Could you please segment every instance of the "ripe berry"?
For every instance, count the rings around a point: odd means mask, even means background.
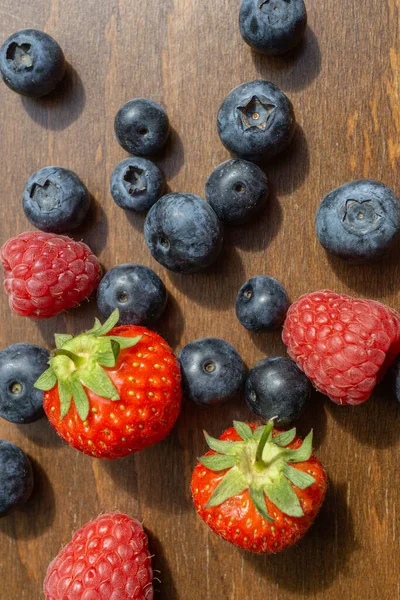
[[[171,193],[161,198],[152,208],[147,215],[144,229],[145,239],[151,253],[157,261],[169,270],[179,273],[194,273],[212,264],[218,256],[222,245],[222,227],[213,209],[200,197],[189,193]]]
[[[17,314],[38,319],[50,318],[70,308],[76,307],[96,289],[101,277],[101,267],[97,258],[84,242],[77,242],[66,236],[39,232],[26,232],[8,240],[0,250],[0,256],[5,275],[4,286],[9,298],[10,309]]]
[[[111,193],[114,200],[119,207],[126,209],[140,212],[149,210],[158,199],[162,196],[165,186],[165,179],[163,174],[156,164],[148,160],[138,157],[133,157],[124,160],[117,165],[112,173],[111,182]]]
[[[161,150],[167,141],[170,131],[170,126],[168,117],[166,112],[160,105],[153,101],[148,99],[139,98],[129,101],[120,108],[115,118],[115,132],[118,142],[125,150],[131,154],[141,156],[149,156]]]
[[[206,198],[216,213],[220,220],[232,225],[245,223],[253,217],[265,206],[269,196],[268,180],[263,171],[256,165],[248,161],[233,159],[220,164],[209,177],[206,186]]]
[[[316,220],[316,230],[319,241],[326,250],[346,260],[359,263],[371,261],[382,255],[391,245],[400,231],[400,203],[393,190],[381,183],[370,180],[360,180],[347,183],[329,193],[323,200],[318,210]]]
[[[278,329],[283,325],[290,303],[285,289],[280,282],[273,278],[265,276],[258,276],[248,280],[242,287],[239,292],[236,301],[236,314],[241,324],[247,329],[254,332],[270,331]]]
[[[307,378],[291,359],[275,357],[261,360],[250,371],[246,383],[245,395],[247,404],[251,411],[266,421],[276,417],[275,424],[284,426],[289,424],[300,417],[310,396],[311,390],[311,384]]]
[[[65,168],[53,166],[43,168],[32,175],[26,183],[23,196],[23,207],[25,215],[32,225],[45,232],[64,233],[75,229],[81,225],[86,216],[90,206],[90,198],[87,188],[75,173]]]
[[[144,266],[135,264],[122,264],[109,270],[101,281],[97,291],[97,302],[100,312],[107,319],[115,309],[119,310],[119,324],[148,325],[159,319],[164,311],[167,303],[167,292],[164,284],[154,271]]]
[[[9,510],[17,506],[24,504],[30,497],[33,489],[33,475],[31,463],[28,458],[20,448],[10,442],[0,439],[0,516],[4,514]]]
[[[31,344],[20,343],[9,346],[0,352],[0,417],[14,423],[22,424],[34,422],[43,416],[43,392],[34,388],[34,384],[41,374],[47,369],[50,356],[49,352],[43,348]]]
[[[240,392],[245,381],[246,369],[242,359],[234,347],[226,341],[215,338],[204,338],[189,343],[182,349],[178,358],[180,362],[184,389],[188,396],[194,403],[205,406],[220,404],[232,398]]]
[[[33,29],[23,29],[13,34],[5,41],[0,50],[0,69],[3,80],[8,87],[19,94],[32,97],[40,97],[50,93],[64,76],[66,64],[63,52],[58,43],[49,35],[41,31]]]

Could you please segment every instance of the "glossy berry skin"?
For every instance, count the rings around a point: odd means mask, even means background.
[[[115,203],[121,208],[134,211],[141,212],[149,210],[158,199],[162,196],[165,186],[165,179],[163,174],[156,164],[150,161],[140,157],[133,157],[124,160],[117,165],[112,173],[110,190]]]
[[[376,301],[359,299],[325,290],[304,295],[290,307],[283,331],[283,341],[287,345],[289,355],[312,382],[316,389],[329,397],[333,402],[343,405],[357,405],[366,401],[370,396],[377,382],[381,379],[400,351],[400,314]]]
[[[90,198],[87,188],[75,173],[62,167],[53,166],[43,168],[32,175],[27,182],[23,194],[23,207],[25,215],[32,225],[45,232],[58,233],[64,233],[75,229],[81,225],[86,216],[90,206]]]
[[[26,232],[8,240],[0,250],[0,255],[5,277],[4,284],[5,290],[9,297],[9,304],[12,311],[21,316],[26,316],[36,319],[50,318],[78,305],[90,296],[97,287],[101,277],[101,267],[97,258],[86,244],[61,235],[38,232]]]
[[[19,447],[5,440],[0,440],[0,516],[5,514],[10,510],[23,504],[30,498],[33,488],[33,473],[31,464],[28,458]]]
[[[114,128],[118,143],[128,152],[134,155],[147,157],[152,155],[161,150],[166,143],[169,136],[170,128],[169,120],[166,112],[159,104],[149,99],[140,98],[129,101],[120,108],[115,118]]]
[[[245,396],[248,407],[253,413],[267,421],[275,417],[275,422],[279,427],[288,425],[300,417],[311,395],[311,384],[304,374],[291,359],[279,357],[263,359],[255,365],[250,371],[246,381]]]
[[[280,328],[283,324],[290,304],[288,296],[285,289],[279,281],[273,278],[265,276],[258,276],[248,280],[242,287],[239,292],[236,301],[236,315],[242,325],[251,332],[259,332],[272,331]]]
[[[266,520],[256,509],[248,490],[234,496],[219,506],[210,507],[206,506],[218,485],[225,476],[226,471],[215,472],[205,467],[198,461],[192,476],[191,488],[194,504],[199,515],[214,532],[223,539],[244,550],[260,554],[274,554],[289,548],[303,537],[314,521],[324,500],[327,487],[327,476],[323,467],[319,460],[313,454],[306,462],[296,463],[296,468],[301,471],[312,474],[316,481],[312,486],[304,490],[294,488],[295,492],[299,499],[304,513],[303,517],[292,517],[285,514],[265,496],[265,502],[269,513],[274,520],[273,524]],[[241,440],[234,428],[230,428],[220,436],[220,440],[237,442]],[[302,441],[297,435],[287,447],[293,449],[298,448]],[[212,456],[216,453],[211,450],[204,456]],[[252,431],[256,428],[256,424],[250,424]],[[274,430],[274,436],[278,434],[280,430]]]
[[[47,369],[50,356],[49,352],[45,349],[35,345],[24,343],[18,343],[3,349],[0,353],[0,417],[13,423],[24,424],[33,422],[44,416],[43,407],[43,392],[34,388],[34,384],[41,374]]]
[[[318,210],[316,218],[316,230],[319,241],[327,251],[343,259],[357,263],[362,263],[374,261],[387,251],[399,234],[400,228],[400,203],[392,189],[379,182],[368,180],[359,180],[347,183],[329,193],[323,200]]]
[[[153,600],[153,574],[147,536],[140,522],[124,514],[114,513],[101,515],[74,533],[71,541],[61,551],[48,567],[43,587],[46,600]]]
[[[244,159],[251,160],[270,159],[284,150],[292,140],[295,130],[295,118],[292,104],[288,98],[277,86],[270,82],[262,80],[256,80],[242,85],[232,90],[223,102],[218,114],[218,130],[221,141],[232,154]]]
[[[190,400],[199,405],[206,406],[221,404],[231,399],[239,394],[243,387],[246,375],[246,368],[240,355],[232,345],[222,339],[214,338],[203,338],[189,343],[180,351],[179,358],[183,381],[183,388]]]
[[[31,29],[23,29],[13,34],[5,41],[0,50],[0,70],[3,80],[8,87],[19,94],[32,97],[41,97],[52,91],[64,76],[66,64],[63,52],[58,43],[49,35],[39,30]]]
[[[147,215],[144,228],[145,239],[153,258],[169,270],[178,273],[193,273],[209,266],[215,261],[221,250],[223,236],[222,227],[214,211],[201,197],[187,193],[171,193],[164,196],[152,207]]]
[[[251,162],[238,159],[233,159],[220,164],[209,177],[206,186],[206,198],[221,221],[228,224],[237,225],[248,222],[264,207],[268,199],[269,190],[267,177],[259,167]]]
[[[239,16],[239,25],[241,34],[245,42],[256,51],[268,55],[280,55],[294,48],[303,39],[307,25],[307,11],[303,0],[242,0]]]
[[[97,291],[97,303],[100,311],[106,319],[117,307],[120,317],[119,324],[148,325],[158,320],[164,312],[167,302],[167,291],[163,282],[154,271],[142,265],[134,264],[121,264],[108,271],[101,281]]]

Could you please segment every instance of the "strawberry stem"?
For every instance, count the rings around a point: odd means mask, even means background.
[[[259,441],[257,449],[255,463],[258,467],[263,468],[266,466],[262,458],[263,451],[273,429],[274,425],[274,421],[270,420],[266,425],[262,435]]]
[[[73,361],[74,365],[78,368],[83,365],[87,362],[87,358],[81,357],[74,353],[66,349],[57,349],[52,353],[54,357],[59,356],[65,356],[69,358]]]

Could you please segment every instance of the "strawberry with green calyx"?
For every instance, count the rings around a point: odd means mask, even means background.
[[[179,366],[174,353],[162,337],[144,327],[136,326],[115,327],[120,314],[116,310],[102,326],[96,318],[94,328],[75,337],[68,335],[56,335],[56,349],[52,354],[49,368],[34,385],[44,391],[44,408],[50,422],[60,436],[78,450],[96,457],[112,459],[123,457],[153,444],[165,438],[173,426],[180,412],[182,392]]]
[[[273,421],[269,421],[265,426],[259,427],[253,424],[234,422],[234,426],[223,433],[220,439],[213,438],[205,433],[206,440],[211,450],[200,459],[193,472],[191,488],[196,510],[209,527],[222,538],[243,549],[257,553],[271,554],[289,548],[303,536],[314,521],[325,497],[327,486],[327,476],[321,463],[312,453],[312,432],[302,441],[296,434],[296,430],[282,431],[274,429]]]

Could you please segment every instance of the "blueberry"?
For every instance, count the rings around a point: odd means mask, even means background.
[[[33,29],[23,29],[10,36],[0,48],[0,69],[2,77],[7,86],[19,94],[32,97],[41,97],[51,92],[64,76],[66,64],[63,52],[58,43],[49,35],[41,31]]]
[[[259,332],[276,330],[282,326],[290,305],[287,293],[285,289],[280,282],[273,278],[265,276],[258,276],[248,280],[241,288],[236,299],[236,314],[241,324],[247,329],[254,332]]]
[[[25,343],[17,343],[6,348],[0,352],[0,417],[14,423],[21,424],[30,423],[37,420],[43,416],[43,392],[33,387],[34,383],[47,368],[50,355],[48,351],[38,346]]]
[[[249,160],[269,159],[281,152],[288,146],[293,137],[295,129],[295,119],[293,107],[289,99],[277,86],[267,81],[259,80],[246,83],[232,90],[222,104],[218,114],[218,130],[222,143],[233,154]]]
[[[266,420],[276,417],[276,425],[287,425],[298,418],[301,414],[311,393],[311,385],[308,379],[292,360],[288,358],[275,357],[261,360],[250,371],[246,381],[245,390],[246,401],[251,411]]]
[[[179,273],[194,273],[208,266],[215,261],[221,249],[223,236],[221,224],[212,208],[201,197],[187,193],[170,193],[159,200],[148,212],[144,228],[145,239],[151,253],[157,261],[169,270]]]
[[[329,193],[323,200],[318,210],[316,220],[316,230],[319,241],[327,251],[349,261],[359,263],[372,261],[380,256],[390,247],[400,230],[400,204],[392,189],[379,182],[368,180],[360,180],[347,183]]]
[[[305,34],[307,23],[307,14],[305,5],[303,0],[242,0],[239,16],[239,25],[241,34],[246,43],[258,52],[269,55],[280,55],[290,50],[298,44]]]
[[[13,508],[23,504],[30,498],[33,488],[33,473],[31,464],[28,458],[20,448],[10,442],[0,439],[0,516],[4,515],[8,511]]]
[[[97,291],[97,300],[98,308],[105,318],[109,317],[114,310],[118,308],[120,315],[119,324],[149,325],[158,319],[164,311],[167,303],[167,292],[164,284],[154,271],[144,266],[136,264],[122,264],[109,270],[101,281]]]
[[[255,216],[267,202],[269,191],[267,178],[263,171],[256,165],[248,161],[237,159],[231,159],[219,165],[210,176],[206,184],[206,198],[216,213],[220,220],[232,225],[245,223]]]
[[[233,346],[224,340],[215,338],[204,338],[189,343],[181,350],[179,357],[185,393],[195,404],[206,406],[221,404],[234,397],[242,390],[246,375],[246,368],[240,356]]]
[[[111,181],[111,193],[116,204],[122,208],[135,211],[146,211],[162,196],[165,186],[165,179],[163,174],[156,164],[143,158],[135,157],[124,159],[116,166],[112,174]]]
[[[52,166],[43,168],[32,175],[27,182],[23,194],[23,207],[25,215],[32,225],[45,232],[58,233],[64,233],[77,228],[81,225],[86,216],[90,206],[90,198],[87,188],[75,173],[62,167]]]
[[[400,355],[395,361],[391,370],[392,381],[394,389],[395,396],[398,402],[400,402]]]
[[[166,144],[170,130],[170,126],[167,114],[161,106],[152,100],[139,98],[129,101],[120,108],[116,116],[114,126],[117,139],[120,145],[130,154],[142,156],[149,156],[159,151]]]

